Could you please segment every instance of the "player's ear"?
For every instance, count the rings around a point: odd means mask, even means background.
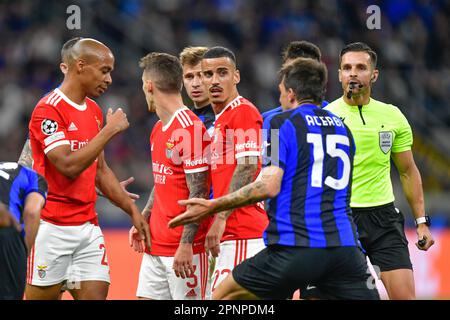
[[[373,72],[371,79],[371,83],[373,83],[377,81],[379,74],[379,70],[377,69],[376,68]]]
[[[342,78],[341,69],[338,69],[338,78],[340,83],[342,83]]]
[[[60,69],[61,71],[64,75],[67,74],[68,70],[68,65],[64,63],[60,63]]]
[[[287,92],[287,96],[290,103],[294,103],[296,100],[296,95],[293,90],[292,88],[289,88]]]
[[[75,62],[77,73],[81,73],[83,72],[86,65],[85,61],[81,59],[79,59]]]
[[[236,69],[234,72],[234,83],[237,85],[240,81],[240,71]]]
[[[146,81],[145,79],[145,87],[147,88],[145,88],[147,92],[152,93],[153,93],[153,82],[151,80],[147,79]]]

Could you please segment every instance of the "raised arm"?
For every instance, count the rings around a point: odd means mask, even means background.
[[[276,166],[270,166],[263,169],[257,180],[245,186],[234,192],[213,200],[197,199],[182,200],[178,203],[187,206],[187,211],[183,214],[173,219],[169,223],[169,227],[173,228],[185,224],[202,220],[206,217],[215,213],[246,206],[250,204],[255,203],[268,198],[273,198],[279,193],[284,170]]]
[[[108,110],[107,117],[107,124],[86,146],[76,151],[72,152],[69,145],[63,145],[55,148],[47,153],[47,157],[58,170],[60,172],[68,178],[75,179],[97,159],[108,142],[118,133],[128,128],[129,124],[125,113],[119,108],[113,113],[111,109]]]

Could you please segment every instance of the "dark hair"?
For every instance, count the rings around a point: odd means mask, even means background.
[[[80,40],[84,38],[80,37],[74,37],[65,42],[61,50],[61,60],[62,62],[67,63],[71,57],[71,50],[76,43]]]
[[[236,67],[237,64],[235,54],[229,49],[224,47],[218,46],[209,49],[204,53],[203,58],[204,59],[218,58],[225,57],[229,58],[233,62]]]
[[[144,69],[144,73],[147,73],[151,79],[155,84],[156,88],[163,92],[170,93],[174,93],[181,92],[182,86],[182,73],[183,75],[182,67],[178,58],[172,55],[165,53],[152,52],[140,59],[139,66]]]
[[[375,69],[377,64],[377,55],[366,43],[360,42],[355,42],[353,43],[348,44],[341,50],[340,55],[339,65],[340,63],[341,65],[343,55],[348,52],[365,52],[369,54],[373,68]]]
[[[283,64],[288,60],[290,60],[302,57],[303,58],[310,58],[321,62],[321,52],[318,46],[310,42],[306,41],[292,41],[285,49],[282,54]]]
[[[298,58],[284,65],[283,66],[279,73],[282,82],[286,89],[292,89],[294,92],[298,101],[306,99],[312,99],[316,104],[321,104],[324,98],[327,80],[327,68],[322,62],[309,58]]]

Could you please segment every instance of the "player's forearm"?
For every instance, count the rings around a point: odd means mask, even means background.
[[[23,216],[25,233],[25,242],[29,253],[34,244],[38,231],[40,223],[40,213],[45,204],[45,200],[43,196],[39,193],[33,192],[27,196],[23,212]]]
[[[191,244],[194,242],[195,236],[198,230],[199,226],[199,224],[197,223],[191,223],[184,226],[184,227],[180,241],[180,244]]]
[[[145,218],[147,222],[151,215],[151,211],[153,207],[154,201],[154,196],[155,188],[153,187],[148,199],[148,200],[142,212],[142,214]]]
[[[94,162],[102,152],[107,144],[119,131],[116,129],[105,126],[87,145],[80,149],[74,152],[69,152],[67,157],[60,157],[61,164],[54,163],[60,172],[72,179],[76,178],[85,170],[94,163]]]
[[[405,196],[412,210],[415,219],[425,216],[424,199],[421,176],[416,166],[413,166],[405,172],[400,174],[400,178]]]
[[[98,168],[96,180],[96,185],[103,195],[111,201],[115,205],[120,208],[124,211],[131,216],[132,214],[139,213],[136,207],[132,201],[124,191],[121,186],[117,178],[110,168],[108,167],[106,163],[103,163],[101,167]]]
[[[23,218],[24,216],[25,241],[27,248],[27,249],[29,253],[30,251],[33,246],[36,238],[40,223],[40,215],[39,211],[35,210],[37,211],[24,211]]]
[[[32,153],[31,148],[30,141],[31,140],[27,139],[24,145],[20,156],[18,162],[21,165],[25,167],[31,168],[32,166]]]
[[[274,196],[273,188],[270,188],[265,181],[256,181],[252,183],[247,185],[236,191],[223,196],[216,199],[212,200],[212,212],[220,212],[217,217],[220,218],[226,218],[230,215],[226,216],[226,217],[222,214],[230,212],[231,213],[234,209],[252,204]]]
[[[229,189],[229,193],[232,193],[237,190],[247,185],[253,181],[258,167],[257,157],[246,157],[242,159],[242,163],[238,163],[233,174],[230,184]],[[229,217],[233,210],[226,210],[228,211],[221,212],[217,215],[219,218],[226,219]]]

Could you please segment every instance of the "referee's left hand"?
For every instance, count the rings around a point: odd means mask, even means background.
[[[434,240],[432,236],[428,226],[425,224],[419,224],[417,228],[418,241],[416,244],[417,248],[420,250],[426,251],[434,244]],[[424,244],[422,246],[418,244],[420,240],[425,240]]]

